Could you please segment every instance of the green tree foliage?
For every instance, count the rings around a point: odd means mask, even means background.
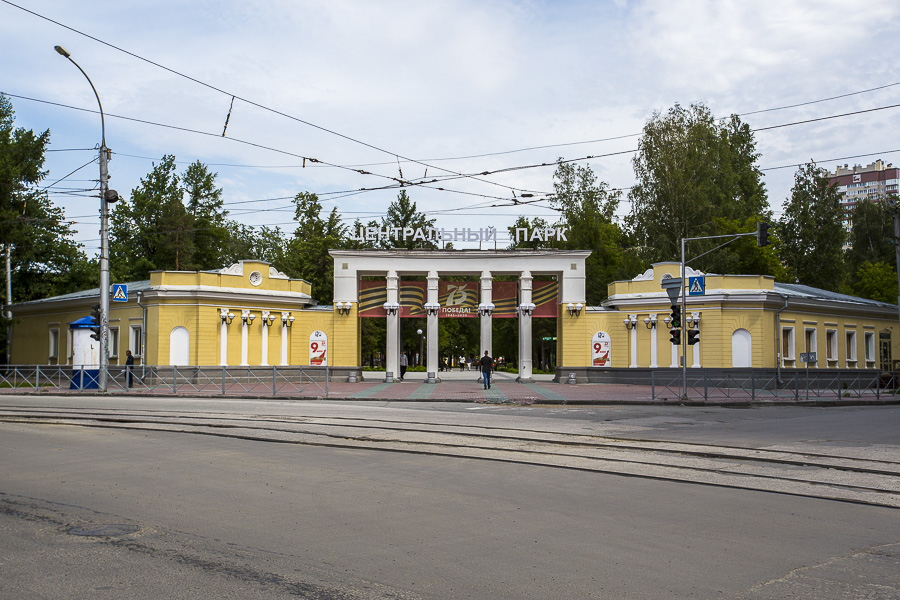
[[[344,248],[347,235],[346,227],[335,207],[325,219],[321,218],[322,206],[316,194],[308,192],[296,194],[294,199],[295,209],[295,220],[299,223],[292,239],[288,242],[285,258],[286,271],[290,276],[302,278],[311,284],[313,297],[322,303],[331,303],[333,299],[333,261],[328,251],[332,249]]]
[[[287,242],[280,228],[264,226],[256,228],[229,219],[226,223],[228,234],[222,252],[220,264],[224,266],[235,263],[241,260],[259,260],[267,262],[280,269],[285,269],[285,259],[287,248]]]
[[[417,211],[416,203],[411,200],[405,190],[401,190],[396,200],[390,204],[381,225],[382,228],[398,228],[402,231],[399,240],[381,240],[378,245],[383,248],[428,249],[437,249],[436,242],[425,240],[414,240],[412,235],[403,240],[402,229],[421,229],[424,234],[429,227],[434,227],[435,219],[427,219],[425,214]]]
[[[177,173],[174,156],[166,155],[141,182],[140,186],[132,191],[130,200],[120,200],[112,212],[110,226],[110,269],[114,280],[127,281],[147,279],[152,270],[184,270],[194,266],[194,243],[192,219],[183,202],[184,191]]]
[[[510,243],[507,249],[541,249],[551,247],[551,242],[540,239],[516,239],[516,230],[524,228],[529,231],[540,229],[544,229],[551,228],[547,221],[539,217],[535,217],[531,220],[524,216],[519,216],[513,226],[508,227],[508,231],[510,239]]]
[[[50,138],[49,130],[37,135],[33,131],[15,127],[13,106],[6,96],[0,94],[0,250],[0,264],[4,263],[2,254],[9,251],[12,295],[6,302],[20,302],[67,293],[97,285],[99,269],[96,264],[91,262],[72,238],[73,232],[69,223],[65,220],[64,211],[49,200],[46,192],[35,187],[44,179],[44,153]],[[0,318],[0,345],[6,348],[6,329],[9,324],[4,312]]]
[[[627,223],[645,261],[649,263],[667,260],[680,260],[680,239],[750,232],[755,230],[757,221],[770,221],[765,190],[757,163],[759,156],[754,138],[748,126],[735,115],[724,123],[717,122],[706,105],[693,103],[688,109],[677,104],[665,114],[655,113],[645,127],[633,165],[637,182],[629,194],[633,208]],[[775,274],[777,263],[770,251],[748,243],[730,245],[707,256],[695,267],[718,272],[744,273],[757,272]],[[713,241],[691,242],[691,254],[697,256],[719,244]],[[760,253],[770,253],[769,257],[759,257]]]
[[[898,299],[898,285],[896,273],[893,267],[887,263],[883,262],[872,263],[865,260],[853,274],[854,282],[852,292],[858,296],[878,301],[896,304]]]
[[[888,297],[896,297],[897,291],[895,246],[893,242],[893,212],[896,205],[896,196],[872,201],[859,202],[849,216],[851,227],[849,234],[849,245],[845,253],[847,276],[843,292],[863,297],[884,301]],[[883,273],[885,269],[891,273]]]
[[[554,176],[554,193],[550,200],[551,205],[560,211],[561,219],[555,226],[567,228],[567,241],[555,242],[553,246],[571,250],[592,250],[586,261],[586,302],[591,305],[598,304],[607,297],[607,286],[616,279],[630,277],[641,270],[641,262],[634,253],[625,251],[625,236],[618,224],[613,220],[621,198],[621,192],[611,190],[605,182],[599,182],[589,166],[576,166],[559,160]]]
[[[846,233],[841,222],[843,214],[839,194],[836,188],[829,184],[826,171],[816,166],[814,162],[810,162],[795,173],[795,181],[790,198],[783,204],[783,217],[777,225],[776,249],[787,270],[790,278],[803,284],[833,291],[839,290],[844,279],[844,246]]]
[[[0,240],[4,252],[9,248],[12,274],[13,301],[18,302],[62,294],[97,285],[99,269],[84,254],[78,245],[72,240],[73,232],[69,223],[65,220],[64,211],[49,200],[45,191],[37,189],[36,185],[44,179],[44,153],[50,138],[49,130],[37,135],[33,131],[15,127],[13,106],[6,96],[0,94]]]
[[[189,215],[193,239],[193,249],[192,264],[187,266],[188,269],[205,270],[223,267],[223,249],[227,248],[232,237],[232,230],[226,217],[228,213],[223,209],[222,189],[215,186],[216,175],[210,172],[206,166],[197,161],[188,166],[182,176],[182,185],[187,201],[187,211]],[[240,258],[251,258],[245,255]]]
[[[893,210],[890,204],[891,200],[896,201],[895,196],[892,200],[882,199],[878,201],[864,201],[857,204],[849,216],[851,227],[849,235],[849,246],[846,254],[849,273],[853,273],[865,262],[875,263],[880,262],[891,264],[895,263],[895,247],[893,243]]]

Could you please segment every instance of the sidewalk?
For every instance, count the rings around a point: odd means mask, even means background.
[[[654,400],[652,386],[621,384],[582,384],[576,385],[553,383],[553,375],[535,375],[533,384],[515,382],[516,374],[500,372],[494,374],[491,390],[484,390],[477,371],[438,372],[439,384],[425,384],[426,373],[407,373],[403,382],[384,383],[384,372],[365,372],[363,381],[356,383],[330,382],[327,399],[395,401],[433,401],[513,404],[635,404],[711,406],[796,405],[830,406],[841,405],[883,405],[900,403],[900,399],[896,395],[883,393],[878,397],[873,393],[850,397],[830,390],[819,397],[813,395],[807,400],[803,395],[798,401],[791,390],[767,391],[758,390],[753,394],[745,390],[730,390],[713,394],[704,399],[702,390],[688,390],[689,400],[683,401],[679,389],[657,387]]]

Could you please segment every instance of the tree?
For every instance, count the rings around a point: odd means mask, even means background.
[[[539,249],[551,247],[551,242],[540,239],[522,239],[516,240],[515,233],[517,229],[525,229],[529,231],[538,230],[545,230],[550,227],[547,221],[539,217],[535,217],[531,220],[524,216],[519,216],[514,224],[508,228],[510,243],[507,249]]]
[[[192,265],[186,268],[201,270],[208,270],[224,267],[223,250],[228,247],[232,234],[227,217],[228,212],[223,209],[222,189],[215,186],[216,174],[210,173],[207,167],[197,160],[185,170],[181,179],[187,200],[187,210],[190,215],[193,243]],[[248,255],[241,258],[250,258]]]
[[[591,255],[586,258],[586,303],[598,304],[607,297],[608,284],[619,278],[633,276],[634,272],[642,270],[640,261],[633,253],[625,254],[623,230],[613,221],[622,193],[610,189],[606,182],[598,182],[590,166],[575,166],[560,159],[554,175],[554,193],[550,198],[551,205],[561,212],[561,219],[555,226],[566,228],[567,241],[557,242],[556,247],[573,250],[592,250]]]
[[[130,200],[120,200],[111,214],[110,233],[110,270],[114,277],[121,281],[147,279],[152,270],[181,270],[193,266],[195,248],[191,216],[183,203],[183,189],[175,169],[175,157],[167,154],[158,165],[154,163],[151,173],[141,180],[141,186],[132,190]]]
[[[896,196],[873,201],[863,201],[858,203],[847,217],[851,224],[845,257],[847,268],[847,277],[844,292],[872,299],[880,299],[891,296],[896,297],[897,291],[896,273],[894,266],[896,262],[893,226],[893,212],[896,205]],[[882,273],[885,268],[890,273]]]
[[[324,220],[321,216],[322,207],[315,193],[305,192],[295,195],[295,220],[299,223],[294,235],[288,244],[285,259],[286,270],[289,275],[304,279],[311,284],[314,297],[321,302],[330,304],[333,300],[333,280],[334,276],[333,263],[328,250],[342,248],[346,242],[346,227],[335,207]]]
[[[810,162],[795,173],[795,181],[790,198],[783,204],[783,216],[777,227],[776,249],[791,278],[804,284],[833,291],[839,290],[844,279],[844,259],[843,250],[846,234],[842,224],[842,210],[839,192],[829,182],[826,171],[817,167],[814,162]]]
[[[37,135],[33,131],[14,127],[15,112],[7,97],[0,93],[0,244],[4,253],[9,252],[11,297],[7,298],[7,303],[19,302],[68,293],[96,285],[99,268],[87,258],[79,246],[73,240],[71,225],[65,220],[64,211],[49,200],[47,192],[36,187],[46,174],[43,168],[45,151],[50,138],[49,130]],[[6,330],[10,323],[4,311],[0,317],[0,344],[6,348]]]
[[[386,215],[382,219],[382,228],[394,228],[415,230],[420,229],[424,234],[428,227],[434,227],[435,219],[427,219],[425,214],[417,211],[416,203],[409,198],[405,190],[401,190],[396,200],[389,205]],[[436,242],[427,240],[416,240],[410,236],[396,240],[381,240],[379,244],[382,248],[433,249],[437,248]]]
[[[280,228],[264,226],[257,228],[233,221],[229,219],[226,223],[228,234],[224,245],[221,250],[220,264],[224,266],[248,259],[265,261],[281,269],[285,269],[286,241]]]
[[[705,104],[692,104],[688,109],[677,104],[664,115],[656,111],[645,127],[633,165],[637,182],[628,195],[633,205],[627,223],[645,261],[680,260],[680,239],[754,231],[756,222],[770,220],[765,190],[757,163],[759,157],[750,127],[734,115],[724,124],[717,122]],[[720,272],[749,272],[750,265],[775,268],[775,261],[755,258],[753,254],[767,251],[748,244],[735,244],[708,255],[701,266]],[[692,254],[700,254],[718,245],[711,240],[691,244]]]
[[[893,267],[884,262],[871,263],[865,260],[853,274],[854,283],[852,290],[855,295],[878,301],[896,304],[898,299],[898,286],[896,273]]]

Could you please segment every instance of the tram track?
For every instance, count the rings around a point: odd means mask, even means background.
[[[845,449],[840,453],[810,444],[760,448],[646,439],[539,429],[426,421],[303,416],[243,415],[124,409],[0,407],[0,422],[157,431],[279,443],[438,455],[461,458],[510,462],[610,474],[752,490],[900,508],[900,457],[887,451],[876,457]]]

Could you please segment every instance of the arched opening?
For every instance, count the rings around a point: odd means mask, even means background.
[[[174,328],[170,334],[170,353],[169,364],[179,366],[189,365],[189,331],[184,327],[180,326]]]
[[[739,329],[734,332],[732,336],[732,367],[752,367],[752,338],[750,332],[745,329]]]

